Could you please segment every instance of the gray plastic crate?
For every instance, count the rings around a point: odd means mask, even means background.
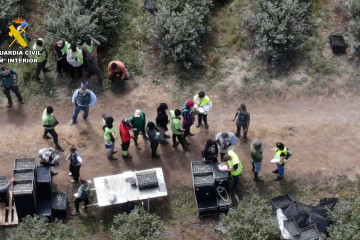
[[[15,181],[28,180],[34,180],[34,170],[32,169],[15,169],[14,172],[14,178],[17,180]]]
[[[0,176],[0,186],[6,185],[7,183],[7,177],[5,176]]]
[[[293,218],[290,219],[286,221],[284,221],[284,227],[291,235],[291,236],[295,237],[299,237],[301,233],[301,232],[297,224]]]
[[[316,227],[317,226],[312,225],[301,229],[300,228],[301,233],[300,238],[300,240],[316,240],[320,239],[320,234]]]
[[[207,173],[209,174],[197,175],[193,176],[194,178],[194,184],[196,187],[201,186],[205,186],[214,185],[214,181],[213,174],[211,173]]]
[[[16,159],[14,160],[15,164],[14,165],[16,166],[13,168],[17,170],[22,169],[36,169],[36,159],[34,158],[24,158],[20,159]]]
[[[285,194],[287,195],[284,195],[271,199],[271,203],[274,209],[275,210],[279,208],[287,208],[290,204],[295,202],[295,199],[289,194]]]
[[[206,163],[202,161],[194,161],[191,163],[192,167],[192,172],[194,175],[208,173],[213,172],[213,167],[212,163]]]
[[[34,190],[34,185],[33,180],[22,180],[20,181],[15,181],[13,184],[13,195],[26,194],[32,194]]]
[[[155,170],[151,170],[149,171],[138,173],[136,173],[136,176],[139,189],[154,188],[159,186],[157,177],[156,172]]]

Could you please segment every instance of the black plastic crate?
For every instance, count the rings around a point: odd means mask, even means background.
[[[312,212],[313,213],[310,213],[309,217],[306,223],[308,224],[306,225],[315,225],[319,232],[322,233],[326,233],[326,228],[330,225],[331,221],[330,219],[323,217],[317,214]]]
[[[231,198],[230,196],[229,199],[224,198],[226,199],[225,200],[223,199],[219,196],[217,196],[217,204],[219,209],[222,210],[227,210],[231,208],[232,207],[232,203]],[[225,201],[226,200],[228,201]]]
[[[136,174],[138,186],[141,191],[141,189],[154,188],[159,186],[157,177],[156,172],[155,170],[145,171],[147,172],[136,173]]]
[[[37,174],[36,181],[36,186],[38,198],[40,200],[47,200],[51,201],[52,197],[52,184],[51,178],[50,167],[48,166],[38,166],[36,170]]]
[[[38,182],[42,182],[51,183],[51,176],[50,167],[48,166],[39,165],[37,168],[36,173],[36,181]]]
[[[0,176],[0,186],[6,185],[7,183],[7,177],[5,176]]]
[[[347,47],[344,39],[342,35],[338,33],[331,33],[329,37],[329,42],[331,47],[334,54],[339,53],[346,53],[346,47]]]
[[[15,164],[14,169],[18,170],[21,169],[36,169],[36,159],[34,158],[24,158],[20,159],[16,159],[14,160]]]
[[[317,226],[312,225],[304,228],[302,228],[300,229],[301,233],[300,238],[300,240],[319,240],[321,235],[320,234],[316,227]]]
[[[287,195],[284,195],[271,199],[271,203],[274,209],[275,210],[279,208],[283,208],[281,209],[287,208],[290,204],[295,202],[295,199],[289,194],[285,194]]]
[[[198,212],[199,216],[203,216],[208,215],[218,214],[219,212],[217,204],[217,200],[216,197],[212,197],[214,198],[209,198],[203,201],[197,201]]]
[[[68,196],[66,192],[54,192],[52,196],[52,213],[54,218],[66,217],[67,216],[68,200]]]
[[[319,207],[326,208],[330,210],[333,210],[335,207],[338,201],[338,198],[323,198],[325,199],[321,199],[319,204],[316,206]]]
[[[34,177],[34,170],[32,169],[15,169],[13,174],[15,179],[17,180],[15,181],[28,180],[35,180]]]
[[[33,215],[37,213],[37,201],[36,194],[34,190],[34,184],[32,180],[24,180],[20,181],[15,181],[13,184],[13,196],[18,216],[18,217],[21,222],[21,219],[28,215]]]
[[[213,166],[211,162],[206,162],[206,163],[202,161],[194,161],[192,162],[191,163],[192,167],[192,171],[193,175],[208,173],[212,173],[213,171]]]
[[[286,217],[289,218],[296,217],[294,216],[299,215],[303,214],[308,213],[305,209],[306,205],[305,205],[298,203],[291,203],[283,212]]]
[[[205,201],[207,199],[211,198],[215,198],[216,201],[216,196],[217,194],[215,188],[212,186],[197,186],[199,187],[195,187],[195,194],[197,201]]]
[[[15,180],[13,184],[13,195],[26,194],[30,194],[34,193],[34,185],[33,180],[23,180],[19,181]]]
[[[0,202],[5,203],[7,204],[8,202],[9,197],[9,193],[8,188],[6,191],[0,192]],[[7,183],[7,177],[5,176],[0,176],[0,187],[5,186]]]
[[[194,184],[196,187],[199,186],[214,186],[214,182],[213,173],[206,173],[202,175],[197,175],[193,176]]]
[[[52,221],[52,204],[51,200],[39,200],[38,203],[38,214],[39,216],[43,216],[47,217],[49,221]]]
[[[218,170],[217,165],[218,167],[218,162],[214,167],[214,177],[215,181],[217,179],[228,179],[229,177],[229,173],[227,172],[222,171]]]
[[[292,237],[299,237],[301,233],[300,229],[297,224],[295,220],[292,217],[291,219],[284,221],[284,228],[289,232]]]

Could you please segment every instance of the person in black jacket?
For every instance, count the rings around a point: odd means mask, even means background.
[[[158,130],[153,122],[148,122],[147,127],[147,134],[149,138],[150,142],[150,146],[152,151],[151,157],[155,159],[160,157],[161,156],[156,153],[160,139],[160,134]]]
[[[167,116],[166,110],[168,110],[168,107],[166,103],[161,103],[157,109],[157,111],[156,124],[159,130],[160,134],[160,138],[162,139],[160,142],[160,144],[168,144],[168,140],[167,142],[164,138],[170,138],[170,136],[166,134],[166,132],[168,129],[167,124],[168,126],[169,121],[168,114]]]
[[[204,161],[210,161],[217,162],[217,160],[219,153],[218,146],[216,141],[212,139],[207,139],[203,150],[201,151],[201,155]]]

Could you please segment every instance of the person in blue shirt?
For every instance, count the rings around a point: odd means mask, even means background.
[[[71,120],[70,121],[70,125],[77,123],[77,117],[80,111],[84,111],[83,116],[84,121],[87,125],[88,124],[88,120],[87,120],[89,112],[89,108],[94,105],[97,99],[95,94],[90,90],[88,88],[88,84],[87,82],[83,82],[80,89],[77,89],[74,93],[72,99],[72,103],[75,104],[75,109]]]
[[[23,104],[25,103],[19,91],[17,84],[18,77],[18,73],[14,70],[6,66],[2,66],[2,71],[0,74],[0,87],[6,97],[8,101],[8,103],[7,107],[12,107],[12,98],[10,94],[10,90],[14,92],[20,102]]]

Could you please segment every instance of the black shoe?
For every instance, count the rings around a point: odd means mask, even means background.
[[[190,132],[188,135],[191,136],[193,136],[196,135]]]
[[[164,134],[164,138],[170,138],[170,135]]]
[[[7,107],[9,108],[12,107],[13,104],[12,103],[8,103]]]
[[[57,145],[56,148],[58,151],[64,152],[65,151],[61,146]]]
[[[185,145],[188,145],[189,147],[190,143],[186,140],[184,140]]]
[[[43,138],[46,139],[53,139],[47,135],[43,135]]]
[[[128,154],[129,155],[124,156],[123,154],[122,156],[124,160],[128,159],[132,159],[132,156]]]
[[[19,101],[23,104],[25,104],[25,101],[23,100]]]
[[[190,152],[190,148],[186,146],[183,148],[183,150],[188,152],[189,150]]]
[[[108,160],[114,160],[112,161],[118,160],[118,159],[112,156],[108,157]]]
[[[279,176],[275,179],[273,180],[275,181],[279,181],[283,179],[284,178]]]
[[[51,171],[51,176],[59,175],[58,174],[58,172],[55,172]]]
[[[153,159],[157,159],[161,157],[159,156],[161,155],[155,154],[151,156]]]
[[[260,182],[261,181],[260,178],[256,177],[253,179],[255,182]]]
[[[177,147],[179,144],[179,142],[177,142],[173,144],[173,147]]]
[[[277,168],[276,170],[272,171],[272,173],[278,174],[279,172]]]
[[[205,127],[207,130],[209,127],[209,126],[206,122]]]
[[[113,156],[113,154],[117,153],[117,151],[113,151],[112,154]]]
[[[199,124],[195,127],[199,128],[201,125],[202,124]]]
[[[161,144],[165,145],[169,144],[169,142],[165,140],[161,140],[160,143]]]

